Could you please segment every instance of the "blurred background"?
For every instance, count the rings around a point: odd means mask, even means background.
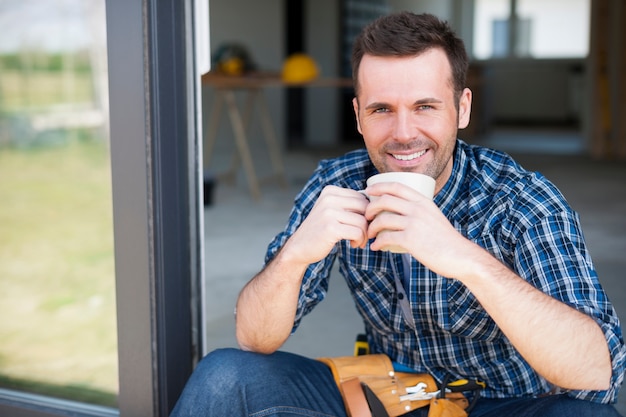
[[[458,135],[469,142],[487,145],[518,155],[529,165],[554,174],[584,172],[614,186],[607,193],[624,193],[626,149],[626,117],[622,99],[626,92],[624,43],[626,6],[619,0],[266,0],[209,0],[207,13],[208,26],[200,41],[215,73],[223,56],[217,51],[244,50],[249,67],[237,76],[242,82],[259,74],[269,74],[264,83],[225,89],[211,81],[201,83],[203,131],[211,137],[211,152],[201,154],[207,202],[204,208],[205,270],[203,296],[206,349],[233,345],[232,310],[238,290],[262,265],[265,246],[285,221],[293,199],[320,159],[362,146],[352,114],[349,58],[353,39],[363,26],[380,15],[399,10],[432,13],[449,21],[465,42],[472,61],[467,84],[474,92],[471,124]],[[105,0],[0,0],[0,267],[0,387],[113,407],[118,401],[118,351],[116,327],[115,270],[111,180]],[[345,293],[338,284],[334,301],[286,348],[317,355],[320,335],[338,336],[327,344],[348,354],[360,324]],[[279,78],[285,59],[295,53],[305,53],[318,67],[317,81],[308,86],[286,86]],[[616,221],[599,224],[602,231],[612,231],[612,249],[626,250],[620,203],[608,197],[601,200]],[[237,134],[239,110],[217,108],[228,98],[223,91],[231,91],[236,109],[243,109],[245,141],[251,161],[248,166]],[[624,300],[623,286],[612,283],[612,298]],[[263,178],[279,173],[283,183],[263,182]],[[251,180],[259,181],[258,196],[250,188]],[[329,322],[340,323],[333,333],[328,333]],[[570,185],[561,180],[567,189],[575,190],[580,182]],[[588,183],[586,189],[598,190],[597,183]],[[230,179],[221,175],[230,169]]]

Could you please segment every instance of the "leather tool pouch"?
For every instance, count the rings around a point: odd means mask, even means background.
[[[389,357],[383,354],[367,354],[369,355],[326,358],[318,359],[329,366],[342,395],[347,412],[349,417],[395,417],[400,416],[418,408],[430,406],[428,417],[467,417],[468,401],[461,392],[445,393],[442,399],[438,394],[439,388],[435,380],[429,374],[422,374],[395,372]]]

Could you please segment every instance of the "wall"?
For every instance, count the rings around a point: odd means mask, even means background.
[[[265,0],[261,3],[247,0],[210,0],[210,21],[211,47],[215,48],[225,42],[240,42],[246,45],[261,68],[267,70],[279,68],[282,61],[284,36],[282,19],[283,11],[283,0]]]
[[[337,77],[340,71],[339,56],[340,23],[339,18],[339,3],[334,0],[308,0],[306,6],[306,43],[307,53],[315,59],[320,69],[321,77]],[[308,145],[323,147],[331,146],[341,141],[338,137],[340,118],[340,96],[338,88],[313,88],[306,91],[306,106],[307,110],[305,140]]]
[[[513,122],[533,124],[561,124],[580,121],[582,117],[582,103],[585,95],[584,70],[585,64],[583,59],[564,59],[562,60],[517,60],[489,61],[485,63],[486,67],[483,83],[485,89],[484,94],[488,101],[484,107],[487,122]]]
[[[246,0],[210,0],[210,44],[212,53],[224,43],[236,42],[245,45],[260,71],[280,71],[284,57],[284,45],[283,2],[288,0],[265,0],[261,2]],[[284,138],[284,109],[285,103],[283,91],[277,87],[271,87],[264,90],[269,106],[271,117],[279,139]],[[269,164],[268,156],[254,150],[264,150],[259,118],[253,116],[249,130],[249,140],[252,145],[256,168],[262,172]],[[223,110],[216,146],[221,150],[228,147],[234,148],[234,141],[227,113]],[[210,88],[203,88],[204,132],[213,101],[213,95]],[[230,161],[212,161],[211,166],[218,171],[227,166]],[[240,109],[243,109],[244,98],[242,93],[238,93]]]
[[[248,0],[210,0],[210,24],[211,48],[214,52],[223,42],[239,42],[247,47],[261,70],[269,70],[280,71],[285,58],[284,7],[284,0],[266,0],[259,2]],[[306,5],[306,52],[316,60],[322,77],[336,77],[339,71],[338,55],[339,25],[339,3],[333,0],[307,0]],[[338,128],[339,97],[337,89],[330,88],[307,89],[306,98],[307,118],[306,123],[305,140],[307,144],[315,146],[329,146],[338,142],[337,134]],[[272,120],[282,147],[286,144],[285,131],[285,107],[286,103],[284,90],[278,87],[264,89],[268,99]],[[232,146],[233,138],[227,116],[223,113],[216,147]],[[262,149],[263,139],[261,135],[258,120],[252,120],[249,137],[253,147]],[[204,88],[204,116],[205,124],[211,109],[213,97],[211,90]],[[224,165],[225,161],[217,161],[219,165]],[[262,165],[260,160],[257,165]]]

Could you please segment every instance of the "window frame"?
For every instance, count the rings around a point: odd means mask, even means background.
[[[199,297],[202,274],[202,218],[199,128],[197,118],[200,102],[196,85],[199,79],[195,69],[193,26],[193,0],[106,0],[110,117],[110,134],[115,254],[115,265],[119,366],[119,408],[115,409],[8,390],[0,390],[0,414],[16,417],[51,417],[56,416],[93,417],[132,416],[168,416],[202,352]]]

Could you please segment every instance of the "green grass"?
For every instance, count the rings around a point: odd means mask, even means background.
[[[43,109],[64,103],[87,103],[92,102],[94,94],[91,73],[72,73],[33,71],[28,73],[4,69],[0,75],[0,104],[3,111],[9,113],[19,112],[28,109]]]
[[[111,188],[109,154],[106,142],[82,138],[65,141],[64,145],[23,148],[0,147],[0,295],[0,376],[0,386],[20,389],[104,405],[114,405],[117,391],[117,353]]]

